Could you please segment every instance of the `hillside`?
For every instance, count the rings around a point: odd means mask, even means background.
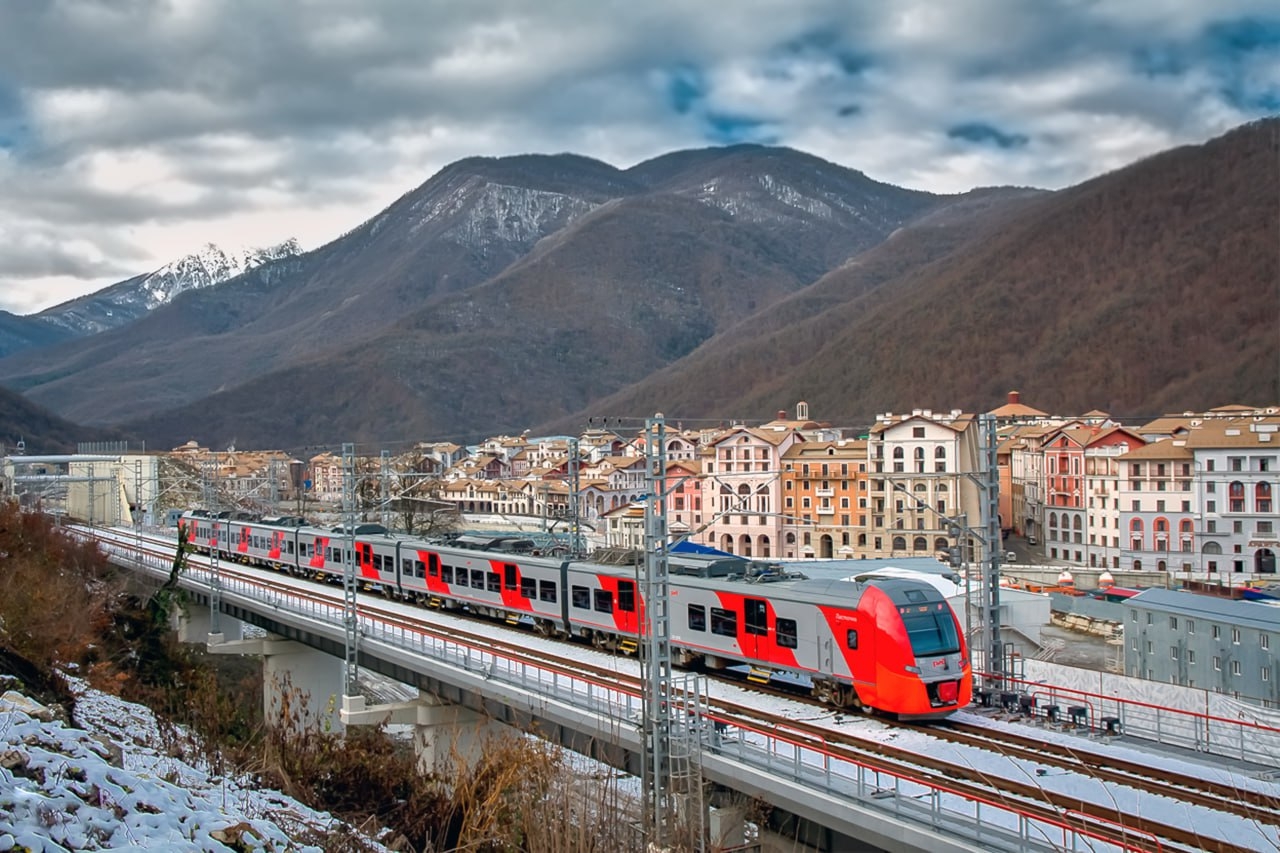
[[[1276,141],[1280,120],[1245,126],[1204,145],[1175,149],[1052,195],[1031,193],[983,218],[953,217],[943,208],[782,303],[748,320],[646,381],[554,423],[579,423],[589,415],[660,411],[683,417],[760,417],[805,398],[817,416],[840,423],[865,426],[876,413],[924,406],[989,411],[1014,387],[1041,409],[1076,413],[1096,408],[1131,416],[1212,407],[1234,399],[1262,405],[1280,400],[1280,180]]]
[[[0,442],[3,446],[4,454],[14,453],[19,441],[23,442],[27,454],[50,454],[74,452],[77,442],[117,440],[122,436],[114,430],[83,427],[69,422],[40,407],[33,404],[16,393],[0,388]]]

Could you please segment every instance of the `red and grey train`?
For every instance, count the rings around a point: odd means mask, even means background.
[[[973,679],[956,613],[931,583],[903,578],[878,578],[864,582],[817,580],[738,557],[713,558],[670,554],[670,635],[674,662],[716,669],[746,665],[757,680],[778,672],[808,677],[815,695],[839,707],[862,707],[913,719],[939,719],[970,703]],[[512,540],[490,539],[485,550],[459,542],[445,544],[386,531],[378,525],[360,525],[353,534],[353,564],[362,585],[388,596],[503,619],[512,624],[528,621],[546,635],[584,639],[602,648],[635,652],[645,623],[643,585],[635,567],[527,553]],[[341,581],[348,538],[344,531],[308,526],[300,518],[254,519],[219,518],[198,510],[183,515],[189,542],[200,552],[328,581]]]

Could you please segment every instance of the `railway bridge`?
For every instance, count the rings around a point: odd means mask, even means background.
[[[271,713],[281,684],[311,694],[312,724],[353,725],[388,721],[413,725],[421,761],[433,762],[462,742],[464,753],[498,725],[526,731],[635,775],[640,775],[645,752],[640,724],[645,699],[636,689],[478,641],[457,639],[433,630],[430,614],[397,615],[380,607],[360,607],[358,666],[419,690],[418,700],[368,707],[361,696],[344,696],[345,627],[342,591],[268,573],[214,571],[205,559],[194,555],[180,580],[192,606],[179,630],[184,641],[208,643],[209,651],[263,656],[266,712]],[[784,849],[790,851],[870,851],[1053,850],[1082,841],[1070,826],[1050,827],[1001,803],[957,794],[938,779],[925,784],[907,772],[897,774],[849,760],[804,735],[741,720],[727,726],[692,698],[672,723],[672,771],[700,781],[695,785],[672,784],[671,791],[690,790],[688,807],[697,806],[719,849]],[[168,576],[174,545],[122,530],[95,533],[113,562],[154,580]],[[724,795],[724,804],[760,800],[773,806],[777,844],[738,848],[733,844],[744,836],[742,806],[703,809],[704,781]],[[267,636],[243,639],[241,625],[254,625]],[[217,613],[209,609],[214,579],[219,583]],[[965,799],[967,810],[942,806],[944,800]]]

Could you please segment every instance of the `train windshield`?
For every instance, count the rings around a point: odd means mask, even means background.
[[[927,657],[958,653],[960,650],[959,637],[949,611],[931,610],[925,612],[903,613],[902,618],[907,631],[914,657]]]

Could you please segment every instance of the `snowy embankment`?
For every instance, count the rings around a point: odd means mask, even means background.
[[[320,851],[337,849],[383,851],[387,848],[359,836],[347,825],[325,813],[316,812],[275,791],[257,789],[249,777],[217,775],[204,766],[173,757],[152,712],[73,681],[78,697],[73,723],[59,721],[60,709],[47,709],[13,689],[0,695],[0,851],[126,850],[144,848],[171,851]]]

